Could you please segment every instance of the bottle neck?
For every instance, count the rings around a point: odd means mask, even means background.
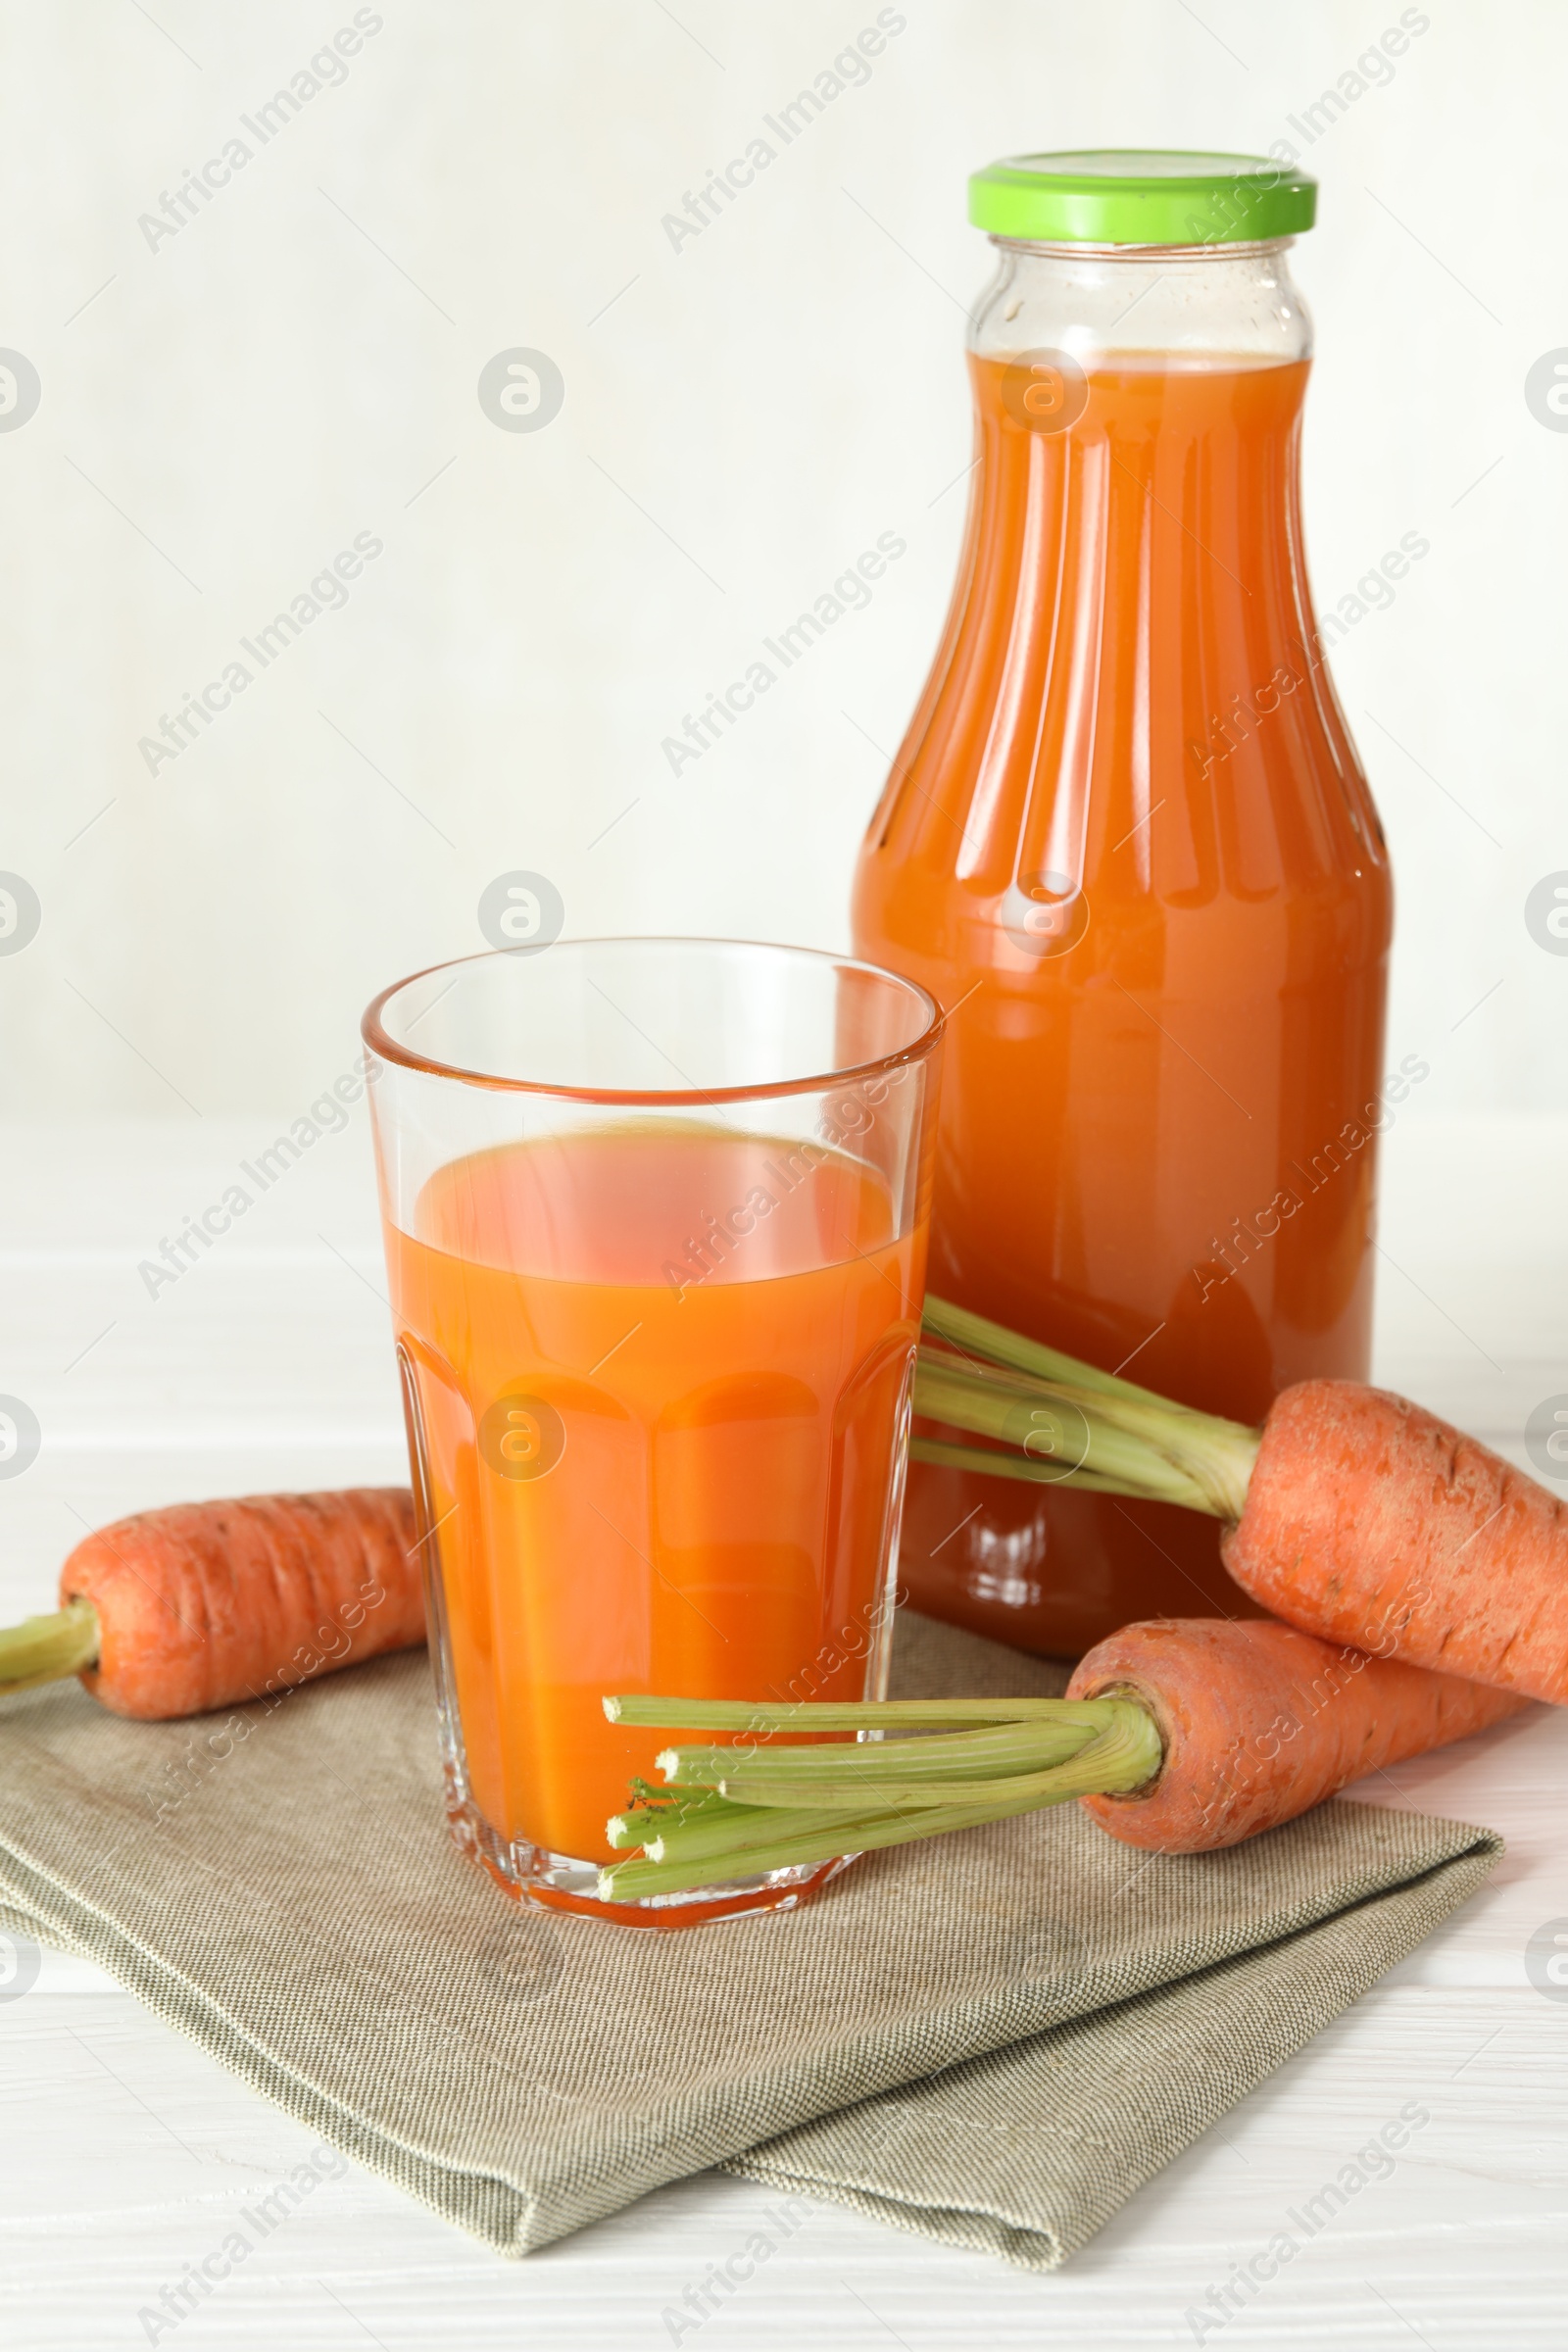
[[[970,318],[969,348],[975,357],[1006,360],[1037,350],[1063,352],[1085,369],[1106,356],[1131,365],[1187,367],[1286,364],[1310,358],[1311,320],[1289,272],[1289,238],[1216,247],[1144,248],[1027,244],[995,238],[1000,267]]]
[[[1004,936],[1024,935],[1043,903],[1069,927],[1078,906],[1154,887],[1192,905],[1234,885],[1253,899],[1279,890],[1296,851],[1270,831],[1221,842],[1212,810],[1250,783],[1250,808],[1270,804],[1265,776],[1331,780],[1342,802],[1355,766],[1315,640],[1298,516],[1299,419],[1310,331],[1276,247],[1180,257],[1010,246],[975,318],[969,357],[978,430],[965,543],[950,627],[952,671],[968,699],[933,718],[930,741],[973,779],[956,854],[956,879],[1002,906]]]

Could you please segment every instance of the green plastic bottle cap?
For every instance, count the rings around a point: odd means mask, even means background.
[[[968,220],[994,236],[1020,241],[1158,247],[1206,245],[1277,238],[1306,230],[1314,222],[1317,181],[1264,156],[1171,151],[1099,150],[1018,156],[1003,159],[972,174],[968,184]]]

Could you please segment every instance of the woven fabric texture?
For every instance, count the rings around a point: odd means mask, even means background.
[[[0,1711],[0,1925],[94,1958],[150,2006],[329,2142],[509,2256],[530,2252],[673,2180],[717,2165],[1033,2269],[1051,2269],[1088,2239],[1143,2182],[1352,2001],[1477,1887],[1501,1849],[1489,1831],[1339,1801],[1242,1849],[1203,1858],[1148,1857],[1112,1842],[1073,1805],[861,1859],[806,1908],[660,1936],[513,1907],[445,1832],[430,1680],[423,1654],[403,1654],[305,1688],[276,1703],[187,1723],[138,1726],[106,1714],[74,1684],[23,1694]],[[907,1614],[900,1623],[895,1690],[905,1695],[1053,1693],[1065,1679],[1052,1666]]]

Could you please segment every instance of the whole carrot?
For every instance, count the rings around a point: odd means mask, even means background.
[[[983,1446],[920,1437],[914,1455],[1006,1476],[1175,1502],[1232,1522],[1221,1548],[1235,1582],[1277,1618],[1328,1640],[1555,1703],[1568,1703],[1568,1507],[1488,1447],[1403,1398],[1358,1383],[1313,1379],[1283,1391],[1260,1430],[1192,1410],[938,1299],[929,1299],[915,1389],[915,1412],[988,1441]]]
[[[177,1505],[132,1515],[83,1540],[60,1572],[60,1612],[0,1634],[0,1692],[76,1674],[105,1706],[122,1715],[152,1720],[201,1713],[289,1688],[334,1668],[424,1642],[425,1626],[420,1563],[410,1494],[403,1489],[360,1489]]]
[[[1150,1850],[1189,1854],[1217,1850],[1291,1821],[1361,1775],[1487,1727],[1529,1703],[1517,1695],[1349,1650],[1266,1620],[1173,1620],[1131,1626],[1088,1653],[1063,1697],[777,1706],[621,1694],[604,1702],[613,1721],[728,1733],[733,1744],[674,1747],[658,1758],[666,1786],[636,1786],[631,1805],[608,1825],[611,1846],[643,1852],[601,1873],[601,1892],[613,1897],[656,1896],[975,1827],[1078,1797],[1111,1837]],[[833,1740],[821,1735],[928,1731],[935,1737]],[[775,1743],[811,1734],[810,1746]]]

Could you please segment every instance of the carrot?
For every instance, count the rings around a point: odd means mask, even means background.
[[[658,1759],[666,1787],[634,1784],[633,1802],[608,1825],[611,1846],[644,1855],[601,1872],[600,1893],[621,1899],[672,1893],[977,1826],[1078,1797],[1102,1829],[1126,1843],[1174,1854],[1218,1850],[1296,1818],[1355,1778],[1499,1721],[1528,1703],[1517,1695],[1337,1646],[1269,1621],[1172,1620],[1127,1627],[1081,1660],[1065,1698],[771,1705],[621,1695],[604,1701],[614,1722],[729,1732],[739,1743],[668,1749]],[[821,1734],[934,1730],[934,1738],[835,1742]],[[815,1735],[809,1746],[774,1746],[778,1736]]]
[[[914,1396],[916,1413],[986,1441],[980,1446],[917,1437],[913,1456],[1003,1475],[1176,1502],[1231,1522],[1221,1548],[1235,1582],[1274,1616],[1325,1640],[1559,1704],[1568,1703],[1568,1507],[1489,1448],[1401,1397],[1350,1381],[1311,1380],[1283,1391],[1260,1430],[1191,1410],[940,1300],[929,1298]]]
[[[1190,1853],[1229,1846],[1297,1817],[1354,1779],[1464,1737],[1517,1712],[1530,1702],[1514,1693],[1332,1644],[1269,1620],[1163,1620],[1130,1626],[1100,1643],[1079,1662],[1068,1695],[1088,1700],[1110,1694],[1137,1699],[1160,1731],[1163,1764],[1156,1780],[1135,1792],[1089,1794],[1082,1801],[1101,1827],[1124,1842],[1150,1850]]]
[[[128,1517],[85,1539],[65,1561],[60,1580],[60,1611],[0,1634],[0,1692],[76,1674],[105,1706],[123,1716],[154,1720],[200,1713],[286,1689],[342,1665],[424,1642],[425,1624],[419,1554],[410,1493],[401,1489],[360,1489],[177,1505]]]

